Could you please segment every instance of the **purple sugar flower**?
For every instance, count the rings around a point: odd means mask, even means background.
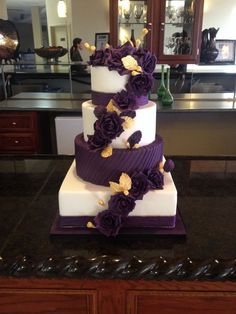
[[[121,228],[122,222],[121,216],[114,211],[109,209],[101,212],[96,216],[94,220],[96,227],[100,232],[109,237],[110,236],[116,236]]]
[[[128,216],[131,211],[135,208],[135,201],[133,197],[127,196],[122,193],[119,193],[112,196],[111,197],[108,203],[108,207],[115,212],[120,215],[124,217]]]
[[[96,66],[102,66],[106,65],[106,60],[108,59],[111,52],[110,53],[110,49],[107,49],[103,50],[96,50],[93,55],[90,56],[90,58],[89,65]]]
[[[122,110],[131,109],[136,109],[139,107],[137,106],[136,105],[136,99],[134,94],[130,91],[122,90],[123,91],[119,92],[113,96],[113,99],[117,107],[118,107]]]
[[[154,72],[157,60],[155,56],[146,50],[142,49],[138,49],[136,53],[134,55],[136,58],[139,64],[142,68],[144,72],[149,73],[151,73],[150,74]]]
[[[147,193],[150,187],[149,186],[149,182],[147,178],[147,176],[142,173],[136,173],[131,177],[132,181],[132,186],[129,192],[131,193],[129,194],[137,200],[142,200],[144,195]]]
[[[151,89],[153,85],[153,76],[150,74],[141,73],[141,74],[135,76],[131,76],[127,84],[127,91],[130,92],[130,91],[134,93],[137,97],[144,95],[144,96],[148,94]]]
[[[154,169],[151,169],[147,171],[147,176],[149,183],[150,187],[153,189],[163,189],[164,181],[164,177],[162,173],[158,170]]]
[[[88,145],[90,150],[97,151],[103,150],[106,147],[111,143],[111,140],[109,138],[105,138],[101,132],[97,131],[95,131],[94,135],[88,135]]]
[[[119,136],[124,130],[122,126],[122,124],[124,121],[123,119],[119,117],[119,115],[115,112],[108,112],[104,114],[94,123],[94,126],[95,132],[99,132],[102,136],[104,138],[111,140]]]
[[[166,160],[166,161],[164,165],[164,171],[167,172],[171,172],[173,170],[175,166],[174,162],[170,159]]]
[[[136,143],[137,145],[140,141],[142,137],[142,133],[141,131],[137,131],[135,132],[128,138],[127,142],[129,143],[131,149],[132,148],[133,148]]]

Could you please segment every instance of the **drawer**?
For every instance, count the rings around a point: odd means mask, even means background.
[[[5,152],[25,151],[36,152],[37,150],[37,143],[36,139],[35,134],[31,133],[12,134],[8,133],[2,134],[0,132],[0,151]]]
[[[35,130],[36,128],[37,121],[37,117],[36,113],[31,112],[29,113],[18,113],[14,112],[12,113],[1,113],[0,116],[0,132],[30,132]]]

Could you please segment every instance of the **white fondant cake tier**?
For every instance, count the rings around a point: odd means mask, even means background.
[[[121,75],[116,71],[114,70],[110,71],[107,67],[103,66],[92,66],[91,69],[91,87],[92,91],[94,91],[104,93],[115,93],[119,92],[123,89],[125,89],[125,87],[128,81],[129,75]]]
[[[110,188],[96,185],[84,181],[77,176],[76,171],[75,162],[74,160],[61,186],[59,193],[59,210],[60,216],[96,216],[101,211],[107,208],[107,203],[112,193]],[[135,209],[130,214],[130,216],[176,216],[177,198],[177,191],[170,173],[164,173],[164,190],[158,190],[150,191],[144,196],[143,200],[136,201]],[[99,205],[100,200],[104,200],[106,207]]]
[[[149,101],[147,105],[143,106],[136,110],[136,116],[134,119],[134,125],[130,128],[124,130],[119,137],[115,138],[112,142],[112,147],[122,149],[127,148],[126,144],[129,137],[136,131],[142,131],[142,137],[139,143],[140,147],[151,143],[155,140],[156,130],[156,103]],[[88,140],[88,135],[94,135],[94,123],[97,119],[94,114],[94,110],[96,106],[93,105],[91,101],[87,101],[82,104],[83,130],[85,142]]]

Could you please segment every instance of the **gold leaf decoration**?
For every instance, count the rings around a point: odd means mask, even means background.
[[[131,75],[134,76],[141,74],[139,73],[141,72],[133,71],[132,70]]]
[[[103,200],[99,200],[98,203],[100,206],[105,206],[105,202]]]
[[[110,48],[110,46],[107,42],[105,45],[105,49]]]
[[[124,57],[121,59],[122,63],[125,68],[126,69],[131,71],[136,69],[138,66],[137,60],[133,57],[130,55],[126,55],[128,56]]]
[[[159,171],[163,173],[164,171],[164,163],[162,160],[159,164],[158,169],[159,167]]]
[[[141,41],[138,37],[136,40],[136,48],[138,48],[140,46],[141,42]]]
[[[86,228],[96,228],[94,224],[92,222],[88,222],[86,226],[88,227]]]
[[[140,34],[139,38],[142,40],[148,33],[149,32],[147,28],[143,28]]]
[[[117,112],[118,115],[120,113],[119,109],[115,106],[112,99],[111,99],[106,107],[108,113],[109,112]]]
[[[124,129],[128,129],[134,126],[135,120],[128,116],[122,116],[122,119],[124,119],[124,123],[123,121],[122,125]]]
[[[119,184],[115,182],[109,182],[110,186],[113,192],[118,193],[122,192],[126,195],[128,195],[132,185],[132,181],[128,174],[124,173],[122,173],[119,180]]]
[[[101,156],[104,158],[107,158],[111,156],[113,151],[112,146],[108,146],[101,152]]]
[[[140,147],[138,143],[136,143],[133,147],[136,149],[138,149]]]

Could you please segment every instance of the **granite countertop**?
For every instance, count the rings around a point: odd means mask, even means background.
[[[116,238],[107,238],[102,235],[78,236],[50,236],[50,229],[58,209],[58,192],[64,177],[72,162],[73,157],[35,156],[28,157],[0,156],[0,163],[0,257],[0,275],[50,277],[63,277],[122,278],[126,279],[141,278],[156,279],[160,278],[171,279],[210,279],[214,278],[231,280],[235,279],[236,215],[236,160],[201,160],[197,158],[191,159],[182,157],[174,158],[176,166],[172,174],[178,191],[178,206],[186,227],[187,236],[121,235]]]
[[[81,94],[59,93],[20,93],[6,100],[0,102],[0,110],[23,110],[46,111],[55,111],[59,112],[70,111],[81,113],[81,106],[82,102],[91,98],[91,94]],[[155,94],[150,94],[150,100],[157,102],[157,110],[160,112],[192,112],[235,111],[236,107],[236,102],[234,93],[219,93],[215,94],[198,93],[194,94],[174,94],[174,103],[169,107],[163,107]]]

